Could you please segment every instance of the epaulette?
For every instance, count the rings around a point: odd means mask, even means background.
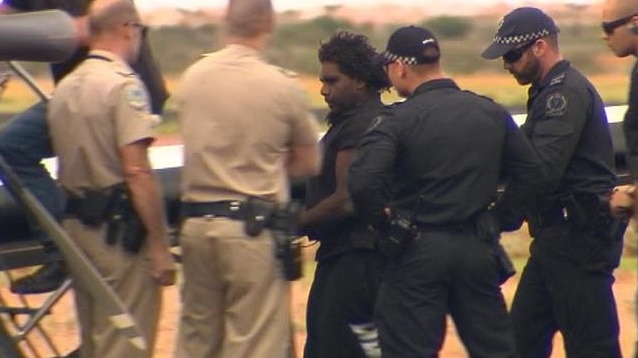
[[[297,72],[283,68],[278,66],[274,66],[278,71],[287,77],[294,78],[300,77],[299,76],[299,74]]]
[[[551,79],[548,86],[552,86],[557,85],[563,83],[564,80],[566,76],[566,75],[564,72]]]
[[[485,95],[479,94],[475,92],[468,90],[462,90],[462,91],[473,95],[490,101],[496,103],[496,101],[492,98]]]
[[[127,72],[116,71],[116,73],[122,76],[127,78],[134,77],[136,76],[135,72],[131,72],[125,73]]]

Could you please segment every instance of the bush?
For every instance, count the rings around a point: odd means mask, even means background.
[[[438,16],[423,22],[423,26],[430,30],[440,39],[457,39],[466,37],[472,28],[472,22],[468,18],[456,16]]]

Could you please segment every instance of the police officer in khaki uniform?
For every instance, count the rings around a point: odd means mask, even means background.
[[[182,174],[181,197],[185,220],[181,228],[184,279],[178,343],[175,357],[204,358],[221,357],[225,358],[286,357],[289,348],[290,332],[288,285],[283,277],[281,264],[275,256],[275,244],[268,228],[255,236],[246,235],[243,211],[250,196],[283,203],[288,197],[287,176],[306,176],[318,174],[320,161],[317,126],[308,115],[301,90],[285,72],[266,63],[260,56],[274,27],[274,14],[270,0],[230,0],[225,18],[227,46],[219,51],[205,56],[186,70],[177,93],[183,135],[185,160]]]
[[[140,23],[139,16],[130,0],[96,0],[89,11],[90,39],[91,50],[86,60],[75,70],[60,82],[50,102],[48,121],[54,150],[60,158],[58,176],[62,187],[69,195],[70,218],[63,220],[63,226],[82,251],[89,257],[106,280],[111,284],[142,329],[150,349],[145,355],[128,343],[126,338],[119,334],[80,281],[76,280],[75,292],[82,339],[81,357],[94,358],[151,357],[161,303],[161,286],[174,283],[175,266],[165,241],[166,233],[163,208],[159,187],[147,158],[147,148],[153,140],[153,121],[145,88],[129,66],[137,57],[141,40],[146,27]],[[111,206],[105,206],[104,213],[97,216],[97,222],[89,222],[87,212],[94,212],[105,196],[119,186],[124,187],[129,199],[127,203],[145,231],[136,235],[142,247],[133,251],[122,242],[113,242],[111,227]],[[130,226],[124,226],[124,232],[130,233]],[[79,272],[71,272],[71,276],[78,276]]]

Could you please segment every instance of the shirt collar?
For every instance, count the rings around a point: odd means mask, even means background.
[[[546,87],[550,84],[552,80],[558,76],[570,67],[570,62],[566,60],[561,60],[554,65],[546,75],[544,78],[542,78],[538,84],[533,84],[530,90],[540,90]]]
[[[342,122],[345,119],[355,115],[360,112],[368,108],[376,108],[384,106],[380,98],[380,94],[368,96],[368,97],[351,108],[347,110],[340,112],[336,113],[332,112],[328,113],[326,119],[330,124],[334,124]]]
[[[261,53],[258,49],[240,44],[235,43],[231,43],[226,46],[226,49],[231,52],[237,53],[242,55],[246,55],[258,57],[261,57]]]
[[[431,91],[446,88],[450,88],[459,89],[456,83],[451,79],[447,78],[438,79],[425,82],[418,86],[414,91],[410,97],[413,97],[419,94]]]
[[[89,56],[94,56],[106,59],[111,61],[116,64],[120,66],[122,66],[128,69],[131,69],[130,65],[123,60],[122,58],[115,54],[109,51],[103,50],[91,50],[88,55]]]

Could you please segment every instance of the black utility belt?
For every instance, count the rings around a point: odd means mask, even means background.
[[[181,202],[181,214],[183,218],[204,218],[223,217],[244,222],[244,230],[247,235],[254,237],[260,235],[265,228],[270,229],[275,243],[275,256],[282,261],[284,275],[287,280],[296,280],[302,276],[301,253],[301,247],[297,239],[297,221],[301,206],[294,202],[282,205],[270,200],[256,197],[250,197],[243,201],[238,200],[207,202]]]
[[[608,207],[608,199],[603,195],[584,193],[577,193],[558,201],[552,206],[534,212],[529,219],[537,228],[543,228],[565,224],[569,224],[580,230],[597,230],[605,227],[612,221],[612,217]]]
[[[181,214],[184,218],[205,217],[223,217],[235,220],[245,220],[247,216],[246,213],[246,201],[233,200],[231,201],[199,202],[181,202]]]
[[[569,218],[568,209],[558,206],[550,210],[534,213],[530,221],[536,226],[540,228],[544,228],[561,225],[565,224],[569,222]]]
[[[85,225],[91,227],[99,227],[105,224],[106,228],[105,242],[109,245],[121,245],[125,251],[135,254],[140,250],[145,240],[146,229],[133,206],[127,186],[122,184],[119,184],[99,190],[85,190],[82,197],[70,196],[67,202],[66,216],[79,219]]]
[[[456,222],[438,223],[422,223],[417,221],[414,225],[416,229],[420,232],[426,232],[430,231],[439,232],[458,232],[475,231],[476,227],[476,221],[473,219],[469,219],[465,221]]]

